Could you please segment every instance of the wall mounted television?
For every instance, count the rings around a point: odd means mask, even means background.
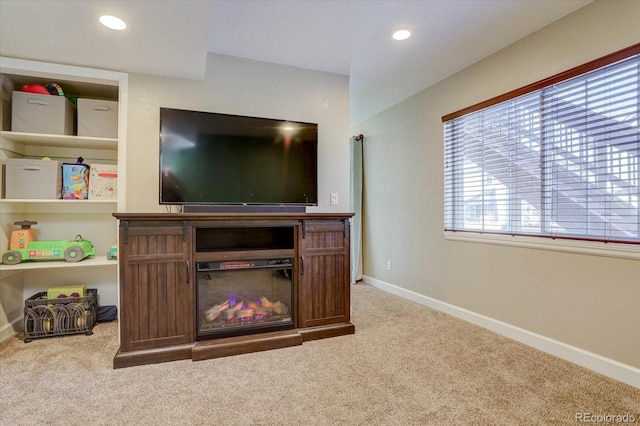
[[[284,120],[175,109],[162,107],[160,113],[160,204],[177,204],[189,206],[293,206],[297,209],[318,204],[317,179],[318,124]]]

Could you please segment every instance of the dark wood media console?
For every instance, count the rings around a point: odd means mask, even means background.
[[[349,220],[353,214],[259,213],[197,213],[165,214],[115,213],[119,222],[119,248],[120,348],[114,359],[114,368],[118,368],[185,359],[200,360],[298,345],[306,341],[355,333],[355,328],[350,322],[350,275]],[[202,340],[197,337],[197,265],[209,262],[241,262],[253,259],[281,259],[292,259],[292,311],[293,329]]]

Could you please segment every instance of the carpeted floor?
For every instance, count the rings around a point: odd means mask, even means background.
[[[588,412],[592,416],[633,416],[640,424],[640,390],[543,353],[465,322],[363,284],[352,286],[353,321],[357,334],[309,342],[296,347],[197,362],[183,361],[113,370],[112,359],[117,350],[117,323],[104,323],[96,325],[93,336],[78,335],[34,340],[26,345],[19,335],[0,344],[0,425],[212,425],[535,425],[576,424],[576,417]]]

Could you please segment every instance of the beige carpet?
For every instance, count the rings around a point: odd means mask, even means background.
[[[363,284],[352,286],[354,335],[309,342],[296,347],[197,362],[184,361],[112,370],[112,359],[117,349],[117,323],[97,324],[92,336],[78,335],[35,340],[27,344],[18,336],[0,344],[0,424],[5,425],[274,425],[531,425],[576,424],[576,413],[589,413],[593,416],[633,415],[640,424],[640,390],[535,350],[470,324]]]

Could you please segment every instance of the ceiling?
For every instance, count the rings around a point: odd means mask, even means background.
[[[152,0],[106,1],[52,0],[44,1],[0,0],[0,55],[129,72],[152,74],[191,79],[202,79],[205,74],[207,52],[229,55],[346,75],[350,76],[351,123],[355,124],[391,106],[592,1],[590,0],[416,0],[411,1],[307,0]],[[122,17],[130,26],[126,31],[114,32],[97,24],[97,16],[106,13]],[[391,33],[398,28],[410,29],[413,37],[401,42],[391,39]]]

